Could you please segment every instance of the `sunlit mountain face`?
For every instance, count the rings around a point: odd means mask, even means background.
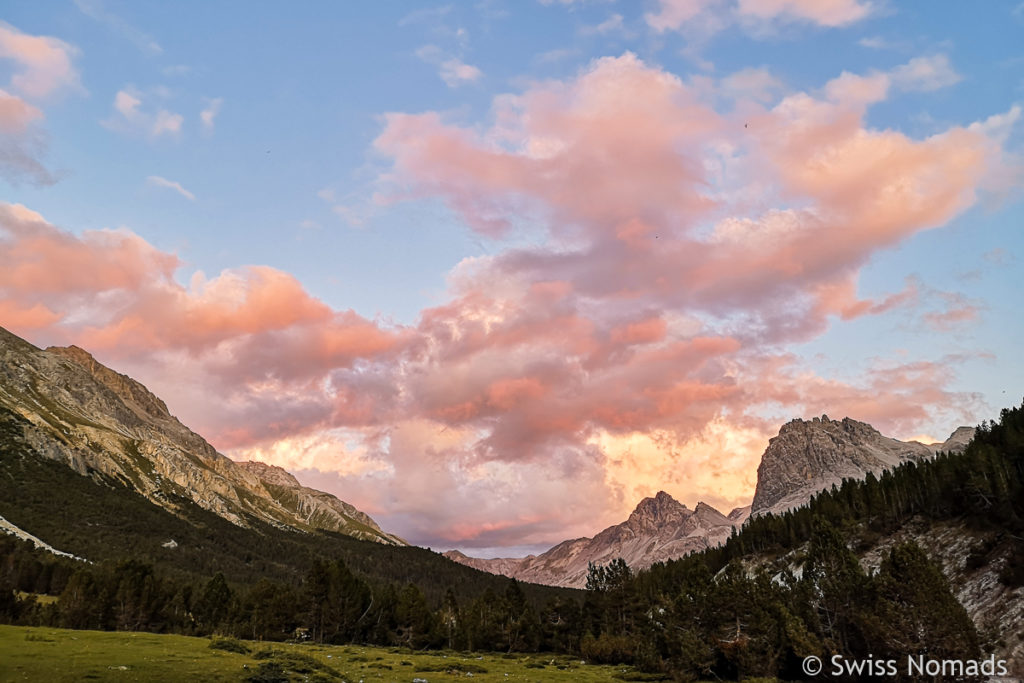
[[[901,4],[852,0],[702,0],[489,2],[418,7],[346,4],[236,8],[79,0],[5,6],[0,29],[0,326],[40,347],[76,345],[152,390],[174,416],[232,459],[285,467],[305,487],[330,492],[412,544],[509,558],[594,534],[627,518],[640,501],[662,492],[693,510],[699,500],[723,512],[751,504],[767,440],[792,418],[850,417],[900,441],[941,442],[958,425],[974,425],[1017,401],[1024,378],[1017,341],[1024,333],[1016,302],[1022,273],[1021,35],[1024,14],[1016,2]]]

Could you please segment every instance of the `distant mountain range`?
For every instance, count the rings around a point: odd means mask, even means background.
[[[513,577],[519,580],[550,585],[580,588],[585,587],[589,563],[606,564],[617,558],[623,558],[632,569],[646,568],[655,562],[676,558],[724,542],[736,527],[742,525],[749,513],[749,507],[735,509],[727,517],[706,503],[699,503],[693,511],[663,491],[654,496],[643,499],[625,522],[608,528],[591,538],[581,538],[562,542],[540,555],[531,555],[524,558],[503,558],[487,559],[471,558],[455,550],[444,553],[446,557],[481,570]]]
[[[973,427],[960,427],[942,444],[925,445],[915,441],[903,442],[882,435],[870,425],[848,418],[836,421],[824,416],[810,420],[796,419],[784,425],[770,441],[758,468],[758,479],[752,505],[735,509],[727,515],[702,502],[692,511],[663,491],[642,501],[625,522],[609,527],[591,538],[567,540],[538,555],[516,558],[479,559],[454,550],[445,553],[446,557],[478,569],[535,583],[578,588],[585,587],[589,564],[604,564],[621,557],[635,570],[721,544],[752,515],[778,514],[807,504],[814,495],[848,479],[860,480],[907,462],[930,458],[939,452],[961,452],[975,432]]]
[[[282,469],[258,463],[236,463],[219,452],[171,415],[165,403],[136,381],[102,365],[87,352],[75,346],[39,349],[0,327],[0,406],[25,419],[30,425],[23,437],[35,451],[50,459],[64,463],[80,474],[110,477],[134,489],[154,503],[174,513],[183,498],[241,527],[259,520],[281,528],[330,531],[389,545],[406,545],[405,541],[384,531],[365,513],[329,494],[301,486],[295,478]]]

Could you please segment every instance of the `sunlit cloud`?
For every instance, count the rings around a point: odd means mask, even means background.
[[[980,302],[943,295],[910,272],[890,291],[864,293],[861,276],[879,255],[954,220],[975,204],[1004,164],[1004,132],[1016,124],[1012,112],[920,137],[870,124],[870,109],[903,92],[950,81],[948,60],[913,61],[889,71],[845,72],[796,90],[765,68],[688,80],[630,53],[594,60],[567,78],[525,83],[492,99],[486,120],[466,120],[466,112],[392,112],[383,117],[374,149],[383,167],[376,187],[387,200],[440,204],[468,230],[492,238],[493,253],[461,260],[447,275],[445,292],[411,324],[399,325],[326,304],[289,273],[269,266],[241,265],[207,276],[128,229],[73,232],[18,204],[0,206],[0,311],[14,328],[43,343],[78,343],[163,395],[185,421],[234,457],[259,459],[296,469],[307,484],[337,490],[398,534],[423,544],[474,547],[551,543],[620,521],[639,498],[662,488],[689,505],[701,499],[726,511],[751,497],[756,459],[782,420],[825,413],[868,421],[887,434],[919,434],[975,414],[980,399],[956,388],[957,372],[971,357],[879,358],[853,379],[816,373],[793,349],[853,320],[880,317],[951,330],[977,319]],[[799,3],[774,3],[779,13],[805,12],[818,24],[853,22],[862,3],[840,3],[824,16]],[[116,116],[154,123],[144,95],[125,88],[114,102]],[[348,206],[345,193],[328,186],[316,194],[331,207]],[[449,56],[439,50],[422,57],[440,68]],[[439,506],[423,490],[450,501]]]

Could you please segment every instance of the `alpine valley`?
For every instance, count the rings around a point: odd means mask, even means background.
[[[702,502],[690,509],[663,491],[640,501],[628,519],[589,538],[569,539],[534,557],[481,559],[413,547],[337,496],[308,488],[279,467],[255,462],[234,462],[178,421],[159,397],[76,347],[41,349],[0,328],[0,531],[0,623],[225,635],[273,640],[292,638],[423,648],[567,653],[597,662],[627,663],[655,678],[799,676],[799,661],[806,655],[856,657],[926,650],[938,658],[1005,660],[1008,671],[1021,673],[1024,660],[1024,409],[1004,410],[998,422],[957,429],[940,445],[898,441],[853,418],[794,420],[782,426],[763,454],[751,505],[723,513]]]

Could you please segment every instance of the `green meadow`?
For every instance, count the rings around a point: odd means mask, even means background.
[[[414,652],[394,648],[268,643],[130,632],[106,632],[8,626],[0,626],[0,681],[76,682],[81,681],[260,681],[351,681],[391,681],[409,683],[417,679],[429,682],[467,680],[484,682],[511,681],[578,681],[661,680],[625,667],[589,665],[570,657],[555,655],[513,655],[446,652]]]

